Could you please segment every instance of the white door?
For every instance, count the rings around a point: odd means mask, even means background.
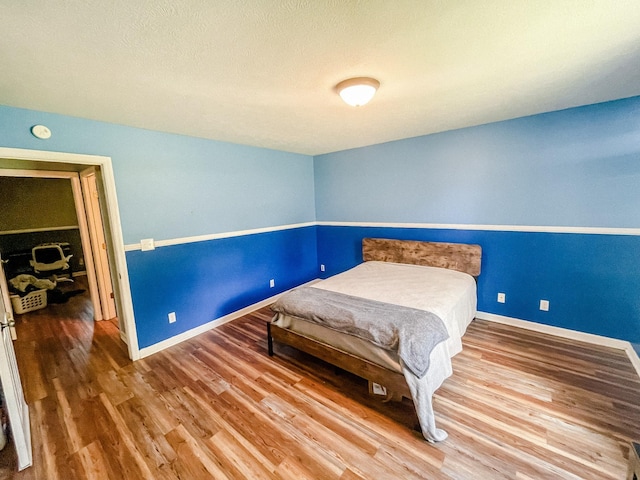
[[[86,214],[90,240],[92,245],[93,261],[95,266],[98,289],[103,319],[110,319],[116,317],[116,310],[113,289],[102,216],[100,209],[98,187],[97,189],[95,169],[91,168],[83,171],[80,174],[82,186],[82,191]]]
[[[31,435],[29,419],[29,410],[25,401],[17,365],[11,332],[13,328],[13,318],[6,312],[4,301],[0,301],[0,378],[11,431],[18,457],[18,469],[22,470],[32,465]],[[0,288],[5,292],[7,291],[6,280],[3,270],[0,266]]]

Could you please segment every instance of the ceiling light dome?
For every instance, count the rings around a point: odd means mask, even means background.
[[[358,77],[345,80],[337,84],[335,88],[345,103],[355,107],[365,105],[372,99],[381,83],[373,78],[363,77]]]

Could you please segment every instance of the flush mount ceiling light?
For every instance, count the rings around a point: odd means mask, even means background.
[[[354,107],[366,105],[374,96],[378,87],[380,86],[380,82],[372,78],[364,77],[358,77],[345,80],[337,84],[335,88],[344,102]]]

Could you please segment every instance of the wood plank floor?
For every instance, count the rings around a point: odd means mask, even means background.
[[[436,394],[434,404],[439,426],[448,430],[449,439],[437,445],[428,444],[411,427],[415,421],[411,403],[384,403],[368,395],[366,382],[287,347],[277,346],[275,358],[266,356],[265,323],[271,315],[265,308],[141,361],[130,363],[113,322],[92,323],[85,296],[18,317],[16,349],[27,401],[30,407],[34,449],[34,466],[20,473],[12,473],[15,463],[9,446],[0,455],[0,477],[22,479],[207,479],[211,478],[358,479],[428,478],[433,479],[624,479],[630,439],[640,439],[640,381],[624,353],[534,333],[484,321],[474,321],[464,338],[464,351],[454,358],[454,374]]]

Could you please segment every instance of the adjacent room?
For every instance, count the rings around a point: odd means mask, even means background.
[[[640,476],[640,68],[640,3],[630,1],[452,2],[266,1],[88,1],[80,2],[5,2],[0,7],[0,254],[2,261],[2,413],[10,425],[0,433],[0,476],[22,478],[619,478]],[[392,304],[393,316],[423,307],[424,290],[437,306],[423,308],[442,334],[426,354],[427,366],[417,374],[400,347],[326,333],[292,310],[274,313],[297,292],[320,293],[314,309],[350,295],[369,307]],[[55,272],[43,268],[36,258],[39,246],[60,253]],[[52,280],[48,294],[40,282],[30,293],[14,290],[19,281]],[[458,282],[465,287],[465,302],[434,286]],[[357,86],[369,96],[349,100],[346,87]]]

